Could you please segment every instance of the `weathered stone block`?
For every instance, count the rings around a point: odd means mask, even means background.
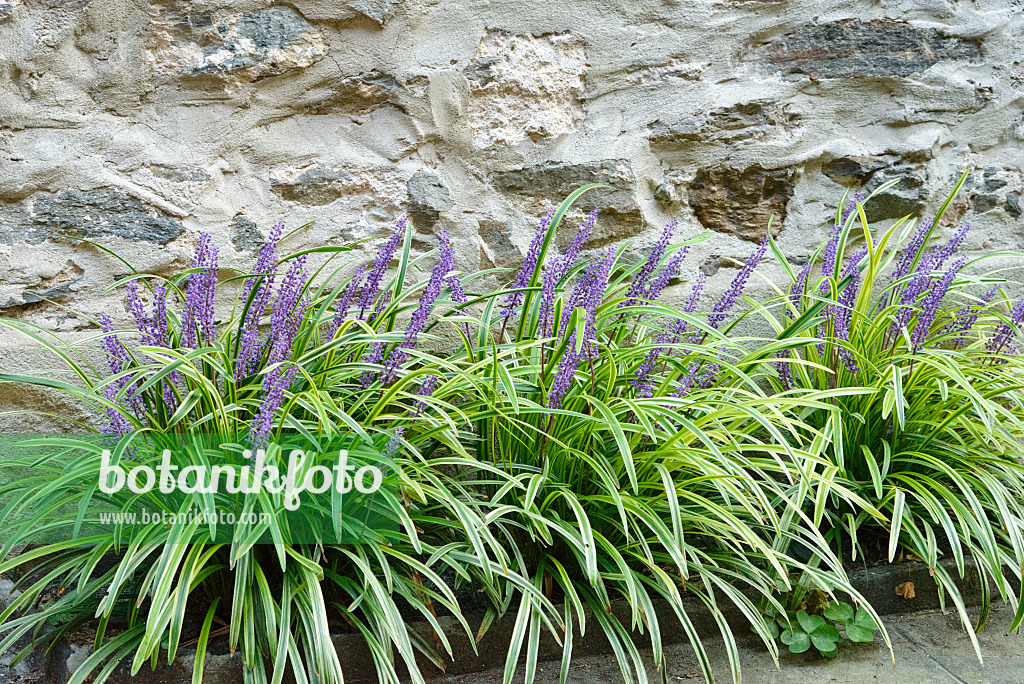
[[[890,76],[903,77],[922,72],[941,61],[981,61],[980,39],[954,37],[934,28],[917,28],[907,23],[877,18],[868,22],[852,19],[845,19],[829,23],[808,25],[776,38],[754,52],[753,58],[777,68],[786,74],[806,74],[821,78],[833,78],[867,76]]]
[[[309,66],[326,56],[328,49],[321,33],[295,10],[285,6],[273,6],[263,10],[237,15],[228,15],[206,11],[185,12],[167,25],[160,25],[155,34],[155,46],[151,53],[157,71],[175,73],[187,76],[214,76],[226,79],[231,84],[244,83]]]
[[[248,254],[255,254],[260,248],[264,241],[263,236],[257,228],[256,223],[243,214],[238,214],[232,219],[230,234],[230,238],[234,247],[237,252]]]
[[[1022,214],[1021,201],[1021,194],[1018,192],[1012,192],[1007,194],[1006,200],[1004,206],[1005,211],[1011,216],[1018,219]]]
[[[750,140],[761,140],[796,124],[801,118],[799,114],[777,103],[762,100],[736,104],[716,109],[669,124],[659,119],[650,125],[650,142],[652,149],[678,147],[695,142],[720,142],[733,144]]]
[[[317,165],[303,170],[286,170],[273,173],[270,178],[271,188],[281,198],[289,201],[316,206],[329,204],[343,195],[356,194],[370,190],[361,178],[344,169]]]
[[[483,37],[473,60],[464,73],[470,85],[468,120],[475,147],[510,146],[529,140],[536,142],[561,135],[574,129],[582,114],[582,102],[585,91],[586,56],[582,38],[570,33],[546,34],[541,36],[515,35],[502,31],[488,31]]]
[[[599,221],[588,245],[594,247],[608,241],[636,235],[643,227],[642,215],[634,197],[635,178],[630,161],[621,158],[579,164],[548,162],[525,168],[492,174],[492,182],[499,190],[530,199],[534,213],[542,213],[545,207],[558,203],[579,187],[594,183],[604,184],[610,187],[593,189],[583,194],[572,207],[577,210],[588,211],[600,207]]]
[[[69,259],[57,273],[35,273],[17,268],[9,270],[0,284],[0,309],[6,309],[34,304],[52,299],[64,299],[72,293],[72,286],[83,278],[84,270],[73,261]]]
[[[482,253],[484,260],[494,267],[517,267],[521,265],[523,258],[523,254],[510,239],[513,229],[511,222],[491,219],[478,219],[478,232],[483,242]]]
[[[399,86],[393,75],[376,70],[342,78],[331,88],[332,94],[323,103],[316,106],[317,113],[325,113],[335,111],[350,113],[362,113],[374,110],[392,101]]]
[[[969,198],[968,207],[976,214],[986,213],[1001,207],[1011,217],[1020,217],[1020,208],[1019,201],[1021,188],[1024,187],[1024,179],[1018,169],[991,166],[986,168],[981,172],[975,172],[969,175],[962,192]]]
[[[766,236],[770,217],[772,235],[778,235],[784,226],[788,201],[793,195],[795,172],[792,168],[766,169],[757,163],[744,169],[737,169],[726,166],[699,170],[688,188],[688,201],[699,221],[705,228],[734,235],[745,240],[757,241]]]
[[[440,212],[450,210],[454,205],[449,192],[438,175],[425,169],[420,169],[407,181],[407,188],[409,196],[409,213],[419,228],[427,228],[438,220]]]
[[[402,0],[296,0],[293,4],[299,8],[307,18],[317,21],[339,22],[354,19],[358,17],[366,17],[382,27],[395,13],[402,3]]]
[[[845,157],[832,160],[823,165],[823,172],[833,180],[845,186],[853,186],[870,194],[883,184],[894,179],[900,179],[897,184],[874,196],[864,206],[865,216],[869,222],[898,218],[919,213],[925,208],[924,187],[927,176],[923,162],[926,152],[913,155],[901,155],[889,154]]]
[[[26,241],[36,245],[48,238],[64,234],[93,238],[112,236],[160,244],[164,244],[176,238],[183,230],[181,223],[173,218],[156,213],[136,198],[108,188],[87,191],[66,190],[56,194],[37,196],[31,206],[31,226],[0,234],[0,241],[9,243]]]

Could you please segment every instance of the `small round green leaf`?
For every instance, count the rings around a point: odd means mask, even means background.
[[[844,602],[838,601],[830,603],[823,612],[825,617],[836,622],[844,622],[855,617],[855,612],[852,606]]]
[[[810,647],[811,643],[810,638],[806,632],[798,628],[794,628],[791,630],[787,630],[782,633],[781,638],[782,642],[789,647],[789,650],[794,653],[805,653]]]
[[[861,607],[857,611],[854,622],[859,627],[871,630],[879,629],[875,620],[865,608]]]
[[[849,639],[854,642],[869,642],[873,641],[873,631],[859,626],[852,621],[848,621],[846,624],[846,634]]]
[[[810,634],[813,636],[818,636],[825,639],[829,639],[833,641],[837,641],[841,639],[841,636],[838,630],[834,625],[827,623],[823,623]]]
[[[816,633],[810,635],[810,639],[817,650],[822,653],[836,649],[836,644],[839,639],[838,630],[834,638],[830,635],[823,635]]]
[[[797,619],[801,627],[808,633],[812,633],[819,627],[825,624],[825,620],[820,616],[814,615],[810,615],[804,610],[797,611]]]

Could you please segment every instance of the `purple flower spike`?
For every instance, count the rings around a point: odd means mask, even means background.
[[[127,350],[119,338],[117,334],[113,333],[113,327],[112,322],[107,314],[100,314],[98,319],[105,334],[101,342],[101,346],[107,355],[108,366],[113,374],[119,373],[126,369],[131,363],[131,358]]]
[[[574,330],[570,335],[565,351],[555,371],[555,377],[547,397],[548,406],[555,409],[561,408],[563,399],[572,383],[580,358],[575,351],[576,332]]]
[[[273,367],[264,374],[262,386],[262,401],[257,415],[251,427],[251,435],[254,443],[260,443],[272,431],[274,414],[283,402],[284,396],[298,375],[299,369],[294,365],[285,366],[284,362],[291,356],[295,339],[309,304],[308,295],[305,290],[307,275],[304,268],[305,260],[305,254],[293,260],[285,276],[273,306],[269,336],[270,351],[268,362]]]
[[[382,363],[386,346],[385,342],[378,342],[373,344],[369,352],[363,359],[364,363],[376,365]],[[372,385],[378,371],[367,370],[360,373],[360,384],[365,390]]]
[[[542,275],[542,285],[541,300],[539,309],[540,317],[540,327],[544,337],[550,337],[553,333],[553,323],[552,314],[558,285],[575,265],[581,248],[585,242],[596,220],[597,211],[596,209],[589,214],[567,249],[564,255],[552,259],[544,268]]]
[[[793,309],[798,314],[802,311],[801,299],[805,291],[812,264],[810,258],[801,270],[792,284],[789,291],[789,301]],[[793,318],[793,312],[788,309],[784,312],[788,317]]]
[[[603,299],[614,260],[614,249],[608,248],[600,258],[591,263],[582,275],[572,298],[579,300],[570,311],[579,306],[584,307],[585,312],[584,341],[579,353],[577,353],[577,329],[571,331],[563,353],[555,372],[555,378],[549,391],[547,400],[550,407],[560,408],[564,397],[572,383],[575,372],[583,358],[595,359],[598,354],[596,335],[596,311]],[[563,333],[567,322],[562,325]]]
[[[450,291],[452,301],[458,304],[463,304],[467,302],[468,298],[465,292],[459,276],[456,272],[451,272],[446,277]]]
[[[859,264],[867,253],[866,247],[847,259],[840,274],[843,278],[850,276],[851,280],[839,296],[835,305],[828,306],[825,311],[826,317],[832,324],[835,336],[840,340],[848,343],[850,339],[850,327],[854,306],[860,289],[861,275]],[[838,343],[836,347],[839,356],[850,373],[856,373],[859,369],[855,356],[848,348]]]
[[[686,246],[676,251],[669,260],[661,271],[651,280],[648,288],[644,295],[647,300],[654,301],[659,297],[662,291],[677,274],[682,263],[688,254],[690,246]]]
[[[416,394],[422,397],[430,397],[436,388],[437,384],[440,379],[440,376],[432,374],[424,377]],[[416,400],[409,412],[412,415],[418,416],[422,415],[426,407],[426,403],[422,400]]]
[[[119,374],[128,369],[132,362],[131,356],[117,335],[113,333],[112,320],[105,314],[100,314],[98,318],[104,334],[101,345],[106,354],[109,368],[112,374]],[[127,386],[131,386],[124,394],[120,405],[131,411],[139,419],[144,413],[144,408],[140,397],[136,394],[134,377],[129,375],[117,379],[103,388],[104,396],[110,401],[117,401],[116,395]],[[130,428],[127,419],[122,413],[107,406],[106,412],[111,421],[109,434],[125,434]]]
[[[340,293],[335,304],[335,312],[326,337],[327,340],[332,340],[346,318],[358,292],[365,272],[365,268],[361,267],[356,272]]]
[[[245,281],[239,299],[243,304],[248,301],[254,287],[258,289],[245,316],[240,333],[238,357],[236,361],[234,377],[237,382],[252,373],[258,360],[264,354],[266,342],[259,334],[259,322],[269,305],[278,263],[276,249],[284,228],[284,221],[280,220],[273,226],[266,241],[261,248],[249,277]]]
[[[182,345],[194,349],[211,341],[215,333],[214,308],[218,255],[218,248],[213,245],[210,235],[203,233],[200,238],[193,260],[193,268],[204,269],[188,276],[185,306],[182,319]]]
[[[866,192],[862,191],[855,192],[848,202],[847,205],[842,214],[840,225],[844,225],[850,216],[856,209],[856,205],[863,202],[866,197]]]
[[[129,308],[142,335],[140,343],[144,346],[150,346],[169,347],[169,331],[167,326],[166,309],[166,299],[167,287],[165,283],[159,281],[153,290],[153,315],[147,315],[144,304],[139,293],[137,280],[132,280],[125,285],[128,294]],[[179,377],[177,371],[173,371],[161,383],[163,399],[170,413],[177,409],[177,402],[173,392],[173,387],[177,382]]]
[[[638,299],[654,299],[674,273],[668,275],[652,297],[649,293],[655,288],[648,289],[648,282],[664,255],[673,234],[679,223],[674,220],[667,224],[648,256],[644,264],[636,274],[625,296],[627,298],[620,305],[621,307],[632,306],[636,304]],[[675,268],[678,269],[679,263],[675,263]],[[685,253],[681,256],[685,257]]]
[[[789,361],[781,361],[774,364],[778,373],[781,386],[785,392],[793,388],[795,383]],[[778,353],[778,358],[783,359],[789,359],[791,355],[789,350],[783,350]]]
[[[653,392],[653,380],[650,375],[664,349],[661,345],[675,344],[684,334],[688,325],[687,321],[680,318],[667,326],[656,336],[655,343],[659,345],[650,350],[630,381],[639,397],[645,398],[651,396]],[[692,314],[695,310],[706,283],[706,274],[700,272],[692,289],[691,294],[683,308],[684,313]]]
[[[150,321],[148,316],[145,312],[145,307],[139,294],[137,280],[132,280],[125,284],[128,297],[129,308],[136,322],[138,328],[142,335],[141,341],[144,346],[148,346],[152,345],[153,341],[150,331]]]
[[[149,333],[155,346],[159,346],[168,347],[170,342],[167,321],[166,299],[167,291],[167,284],[161,281],[154,286],[153,293],[153,313],[151,318],[149,319],[150,325]]]
[[[522,303],[524,294],[521,289],[527,287],[532,277],[551,223],[558,207],[551,207],[538,226],[532,239],[521,267],[512,285],[517,290],[506,295],[501,315],[506,321],[514,312],[517,307]]]
[[[766,252],[769,238],[765,237],[753,251],[732,281],[729,288],[715,306],[708,318],[709,325],[715,329],[728,317],[728,313],[733,307],[745,288],[746,284]]]
[[[438,235],[439,243],[439,258],[431,273],[430,278],[420,298],[418,306],[414,312],[406,329],[404,337],[390,353],[384,365],[383,382],[389,385],[397,376],[398,370],[403,367],[409,357],[408,350],[416,346],[418,336],[424,329],[434,304],[444,287],[446,277],[454,268],[454,253],[448,231],[442,228]]]
[[[681,398],[688,396],[693,389],[705,389],[711,386],[718,379],[721,366],[717,363],[709,363],[702,368],[698,363],[693,363],[688,368],[687,372],[681,379],[676,389],[673,394],[674,397]]]
[[[1014,328],[1019,328],[1024,322],[1024,297],[1013,306],[1010,312],[1010,324],[1004,321],[1002,321],[998,324],[992,337],[986,345],[987,350],[993,354],[999,354],[1005,351],[1014,351],[1014,340],[1017,334]]]
[[[391,234],[387,239],[378,249],[374,264],[369,273],[358,302],[359,317],[361,320],[368,310],[374,310],[374,305],[378,298],[380,285],[386,272],[398,249],[402,244],[408,225],[407,217],[402,217],[397,223]]]
[[[132,428],[130,422],[126,416],[118,410],[108,406],[104,408],[110,423],[101,430],[102,434],[114,436],[128,434]],[[117,402],[116,398],[117,388],[112,385],[108,385],[103,388],[104,397],[110,402]]]
[[[895,269],[891,277],[890,282],[897,282],[910,274],[910,268],[917,254],[921,248],[932,226],[932,219],[927,219],[922,221],[919,227],[910,240],[902,253]]]
[[[934,270],[941,268],[947,260],[951,258],[962,245],[970,229],[970,224],[963,224],[957,230],[946,245],[935,250],[935,254],[931,261],[931,268]]]
[[[954,348],[962,348],[967,342],[966,334],[972,329],[980,314],[995,297],[998,292],[997,286],[993,286],[981,297],[979,302],[970,302],[961,307],[953,316],[953,320],[942,330],[943,334],[954,334],[959,335],[954,341]]]
[[[591,233],[596,222],[598,211],[596,208],[588,214],[580,228],[575,235],[567,248],[565,253],[566,261],[566,273],[574,266],[583,246]]]
[[[938,313],[943,299],[954,281],[957,274],[966,264],[966,257],[962,256],[953,262],[938,282],[933,284],[923,302],[917,323],[911,336],[911,340],[914,354],[918,351],[930,333],[931,325]]]
[[[404,428],[399,426],[395,428],[393,434],[386,445],[382,455],[386,458],[392,458],[397,454],[401,446],[401,439],[403,434]]]

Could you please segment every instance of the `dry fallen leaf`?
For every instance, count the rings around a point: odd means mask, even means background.
[[[905,599],[913,599],[915,596],[914,584],[909,581],[898,584],[895,588],[895,592],[897,596],[901,596]]]

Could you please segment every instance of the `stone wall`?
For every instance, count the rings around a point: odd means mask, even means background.
[[[200,231],[212,232],[221,247],[222,265],[245,267],[272,222],[284,216],[292,227],[315,222],[289,239],[287,248],[336,244],[381,234],[399,214],[412,216],[421,249],[442,224],[454,232],[461,270],[516,265],[542,211],[581,184],[600,180],[612,188],[585,197],[580,207],[603,207],[591,248],[631,239],[640,255],[670,218],[679,218],[683,237],[705,229],[720,233],[691,253],[678,290],[701,268],[720,290],[769,224],[790,259],[801,262],[826,235],[835,204],[847,184],[872,188],[893,177],[902,180],[868,209],[878,222],[935,208],[963,170],[972,172],[949,218],[973,223],[968,245],[973,252],[1024,249],[1021,154],[1024,149],[1024,3],[1020,0],[654,0],[650,2],[458,0],[0,0],[0,312],[76,339],[90,335],[90,323],[67,309],[128,320],[122,296],[107,287],[127,271],[123,263],[84,239],[115,251],[139,270],[166,274],[185,267]],[[0,332],[0,370],[16,370],[50,364],[12,335]],[[0,411],[29,407],[58,409],[47,396],[0,387]],[[44,425],[39,419],[0,417],[0,427],[24,429]]]

